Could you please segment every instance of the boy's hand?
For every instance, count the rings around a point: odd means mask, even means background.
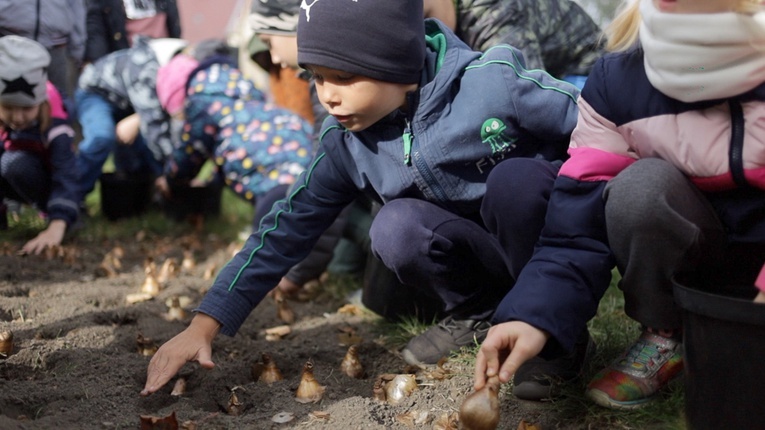
[[[151,360],[148,367],[146,384],[140,395],[147,396],[157,391],[169,381],[183,366],[186,362],[197,361],[204,368],[210,369],[215,366],[211,359],[212,341],[220,329],[220,324],[213,318],[204,314],[198,313],[192,320],[191,324],[183,331],[160,347]]]
[[[529,359],[534,357],[541,351],[549,337],[547,333],[529,324],[519,321],[512,321],[492,326],[481,346],[476,358],[474,390],[479,390],[485,385],[487,377],[498,375],[501,383],[507,383],[521,365]]]

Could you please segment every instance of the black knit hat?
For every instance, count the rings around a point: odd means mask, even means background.
[[[298,62],[302,67],[313,65],[335,69],[387,82],[406,84],[419,83],[425,59],[425,43],[423,5],[422,0],[302,0],[297,32]]]

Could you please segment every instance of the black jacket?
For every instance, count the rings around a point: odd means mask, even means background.
[[[125,26],[126,16],[122,0],[89,0],[87,15],[87,38],[85,56],[85,61],[92,62],[113,51],[129,48],[129,43]],[[168,37],[175,38],[180,38],[181,32],[181,25],[176,0],[156,0],[158,9],[166,14],[167,22]]]

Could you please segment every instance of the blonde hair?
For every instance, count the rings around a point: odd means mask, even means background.
[[[613,52],[623,52],[635,45],[638,40],[641,17],[639,10],[640,0],[629,0],[623,7],[611,23],[604,29],[604,34],[607,39],[606,50]],[[738,0],[732,10],[740,13],[751,14],[763,9],[762,0]]]
[[[49,101],[45,100],[39,104],[39,110],[37,115],[38,127],[42,137],[43,141],[47,141],[47,136],[45,133],[48,131],[52,124],[51,106]],[[6,129],[6,124],[0,121],[0,129]]]

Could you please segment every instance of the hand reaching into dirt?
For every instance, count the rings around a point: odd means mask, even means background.
[[[474,390],[479,390],[484,386],[488,377],[492,377],[498,374],[501,383],[507,383],[520,366],[529,359],[534,357],[541,351],[549,337],[547,333],[531,325],[521,321],[512,321],[492,326],[481,346],[476,358]]]
[[[43,231],[39,233],[36,237],[25,244],[21,251],[22,254],[34,254],[38,255],[49,247],[60,245],[63,239],[66,229],[66,221],[56,219],[51,221],[47,228]]]
[[[187,362],[196,361],[204,368],[209,369],[213,368],[214,364],[211,359],[212,343],[220,328],[220,324],[213,318],[202,313],[198,313],[187,328],[160,347],[151,360],[148,367],[146,384],[140,395],[147,396],[157,391],[169,381]]]

